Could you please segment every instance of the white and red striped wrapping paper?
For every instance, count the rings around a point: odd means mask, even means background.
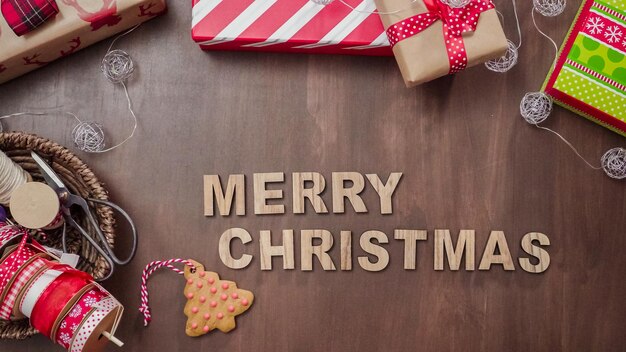
[[[337,0],[326,6],[307,0],[193,0],[192,37],[204,50],[228,50],[263,51],[390,56],[393,55],[383,26],[375,7],[373,0],[344,0],[355,9],[351,9]]]

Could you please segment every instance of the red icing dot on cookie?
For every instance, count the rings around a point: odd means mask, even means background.
[[[215,282],[215,279],[211,277],[211,278],[208,279],[208,281],[211,285],[212,284]]]
[[[220,296],[221,300],[225,301],[228,297],[226,294],[223,294]]]
[[[234,299],[238,299],[238,294],[235,292],[234,291],[231,295],[232,298]]]
[[[194,314],[199,312],[199,308],[198,307],[194,307],[193,306],[192,311]]]
[[[229,305],[227,309],[228,309],[229,312],[234,312],[235,309],[233,305]]]
[[[199,288],[202,288],[203,286],[202,282],[199,281],[196,286]]]
[[[210,290],[211,293],[215,294],[217,291],[218,290],[214,287],[211,287]]]
[[[244,298],[241,302],[243,306],[247,306],[249,304],[248,300]]]
[[[225,290],[229,288],[229,287],[228,283],[223,283],[222,286],[223,289]]]
[[[190,292],[187,294],[187,298],[190,299],[192,299],[194,296],[194,294]]]
[[[203,316],[203,317],[205,320],[209,320],[210,319],[210,315],[209,313],[205,313]]]
[[[189,279],[186,281],[188,282],[186,283],[190,285],[193,284],[193,279]]]
[[[210,304],[211,307],[215,308],[217,306],[217,302],[215,301],[211,301]]]
[[[223,318],[223,314],[222,313],[218,313],[216,317],[218,318],[216,319],[222,319]]]
[[[192,329],[196,329],[198,326],[198,324],[194,322],[194,323],[191,324]]]
[[[203,271],[199,273],[200,278],[201,277],[205,277],[206,273],[206,272]]]
[[[201,303],[205,303],[206,302],[206,298],[205,296],[201,296],[199,299]]]
[[[205,325],[203,328],[204,333],[205,332],[209,332],[210,331],[210,327]]]

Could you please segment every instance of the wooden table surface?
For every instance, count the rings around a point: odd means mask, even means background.
[[[169,13],[144,25],[116,45],[131,53],[139,69],[129,88],[140,121],[136,136],[121,148],[103,155],[79,154],[109,187],[112,199],[131,213],[141,233],[138,255],[130,265],[121,269],[104,285],[127,307],[118,335],[127,345],[121,351],[558,351],[623,351],[623,320],[626,315],[626,234],[626,201],[624,184],[587,167],[555,136],[526,124],[517,112],[521,96],[541,86],[553,54],[550,43],[533,30],[529,2],[520,3],[524,41],[518,66],[507,74],[496,74],[479,67],[411,89],[405,89],[393,58],[222,52],[201,52],[189,37],[191,11],[188,1],[170,1]],[[6,84],[0,86],[0,114],[55,107],[104,124],[109,138],[119,142],[131,128],[122,89],[105,81],[97,67],[110,41],[106,41]],[[253,307],[237,320],[238,328],[227,335],[217,331],[195,339],[185,336],[183,280],[170,272],[161,272],[149,281],[154,322],[144,329],[138,307],[141,269],[151,259],[194,258],[257,295]],[[376,172],[385,180],[390,172],[403,172],[391,215],[380,215],[376,193],[369,186],[362,195],[371,212],[357,215],[349,206],[345,214],[292,214],[290,172],[319,171],[330,181],[332,171]],[[248,192],[252,196],[252,173],[285,172],[286,215],[254,216],[252,198],[248,198],[246,217],[207,217],[203,216],[203,174],[245,174]],[[365,230],[377,229],[390,236],[388,269],[374,274],[361,269],[354,258],[353,271],[324,272],[317,262],[312,272],[302,272],[299,258],[301,229],[327,229],[337,240],[331,254],[338,267],[340,230],[353,231],[354,257],[364,255],[357,242]],[[492,230],[504,230],[518,270],[506,273],[499,265],[488,271],[433,271],[434,229],[450,229],[455,239],[460,229],[475,229],[478,259]],[[626,145],[622,137],[558,107],[545,125],[560,132],[594,163],[608,148]],[[277,237],[284,228],[296,230],[296,270],[282,270],[280,258],[274,260],[274,271],[260,271],[259,230],[270,230]],[[254,240],[245,250],[255,256],[250,266],[242,270],[228,269],[219,259],[217,247],[220,234],[233,226],[247,229]],[[535,230],[549,235],[551,264],[544,274],[526,274],[517,263],[522,235]],[[60,115],[5,120],[6,129],[30,131],[70,146],[73,120]],[[393,229],[428,229],[428,240],[417,245],[417,270],[403,270],[403,243],[393,239]],[[563,15],[538,22],[560,43],[581,1],[573,0]],[[1,341],[1,351],[61,351],[40,336],[23,341]],[[510,2],[497,2],[507,20],[505,32],[516,39]],[[322,197],[330,205],[330,189]]]

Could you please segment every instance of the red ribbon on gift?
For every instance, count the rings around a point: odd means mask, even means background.
[[[491,0],[472,0],[464,7],[456,8],[452,8],[438,0],[423,0],[429,12],[427,12],[410,17],[400,21],[390,26],[386,32],[392,47],[399,42],[418,34],[436,22],[441,20],[443,25],[443,32],[450,68],[449,74],[459,72],[467,67],[467,55],[462,35],[463,33],[475,31],[481,13],[495,7]]]

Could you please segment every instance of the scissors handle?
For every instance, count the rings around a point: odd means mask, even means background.
[[[105,281],[113,275],[114,269],[114,264],[109,256],[96,242],[87,232],[84,228],[79,225],[71,216],[67,216],[63,225],[62,244],[64,252],[69,253],[68,250],[66,240],[66,228],[68,224],[78,230],[82,236],[86,238],[88,241],[105,260],[109,266],[110,269],[108,273],[105,277],[95,280],[98,281]]]
[[[116,211],[124,217],[130,226],[131,230],[132,242],[131,249],[130,253],[127,258],[123,259],[119,259],[108,244],[104,235],[101,230],[99,226],[96,226],[96,231],[102,242],[111,259],[115,264],[122,265],[126,265],[132,260],[136,253],[138,239],[136,227],[133,221],[127,212],[120,207],[116,204],[109,201],[92,198],[88,198],[87,200],[94,203],[104,205],[110,207]],[[97,225],[97,221],[93,218],[93,214],[89,211],[87,216],[91,217],[93,222]]]

